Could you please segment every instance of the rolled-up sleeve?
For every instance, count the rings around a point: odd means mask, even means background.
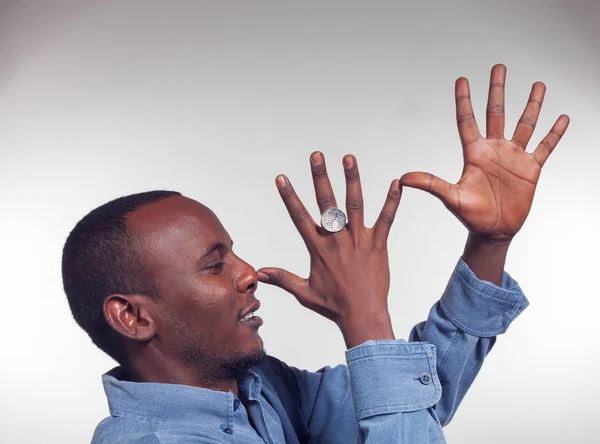
[[[440,301],[441,308],[451,321],[462,330],[475,336],[484,337],[496,336],[505,332],[511,323],[529,304],[517,282],[504,272],[501,288],[489,282],[479,280],[462,259],[457,265],[446,289]]]
[[[486,281],[479,280],[462,259],[460,259],[441,298],[431,309],[427,320],[415,326],[410,335],[410,341],[420,341],[435,345],[438,362],[437,368],[442,388],[442,396],[435,409],[442,425],[447,424],[452,418],[456,410],[478,373],[485,358],[495,344],[496,336],[505,332],[513,321],[529,304],[519,285],[508,273],[504,273],[501,287]]]

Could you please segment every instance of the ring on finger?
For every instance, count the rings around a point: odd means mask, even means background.
[[[333,233],[341,231],[345,227],[347,219],[346,214],[341,210],[337,208],[330,208],[321,213],[321,226],[326,230]]]

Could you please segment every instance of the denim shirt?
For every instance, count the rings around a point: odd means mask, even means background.
[[[347,366],[326,367],[316,372],[295,369],[270,356],[260,365],[252,368],[238,381],[239,395],[190,386],[158,383],[138,383],[119,380],[122,369],[118,367],[103,375],[103,382],[111,414],[96,427],[92,444],[198,444],[202,443],[271,444],[306,444],[445,443],[442,429],[451,419],[494,344],[497,335],[505,332],[511,322],[529,305],[516,281],[505,272],[501,287],[478,279],[463,261],[459,261],[441,298],[432,308],[428,319],[414,327],[407,342],[403,340],[368,341],[345,352]]]

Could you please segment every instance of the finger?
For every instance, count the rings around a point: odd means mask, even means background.
[[[402,195],[402,188],[399,180],[395,179],[390,186],[386,200],[378,218],[373,228],[374,230],[374,237],[376,244],[382,246],[386,244],[390,230],[396,215]]]
[[[505,120],[505,113],[504,109],[505,103],[505,89],[506,67],[501,64],[493,66],[491,73],[486,116],[486,138],[503,138],[504,134]]]
[[[276,182],[279,192],[292,220],[305,242],[308,243],[312,236],[316,235],[316,224],[297,195],[288,179],[283,175],[279,175],[276,180]]]
[[[568,128],[570,121],[569,117],[566,115],[561,115],[557,120],[550,131],[538,146],[532,155],[538,164],[542,167]]]
[[[456,112],[457,122],[459,134],[463,147],[466,147],[475,141],[481,138],[479,130],[474,115],[470,95],[470,90],[468,82],[466,78],[460,78],[456,81],[455,88]]]
[[[532,87],[528,102],[515,130],[512,141],[524,149],[525,149],[534,131],[542,105],[544,99],[546,88],[542,82],[536,82]]]
[[[308,292],[308,285],[307,280],[303,279],[296,275],[283,269],[270,267],[265,267],[257,270],[257,279],[261,282],[279,287],[293,295],[299,300],[304,299]]]
[[[280,268],[266,267],[258,270],[257,273],[258,280],[264,283],[279,287],[291,294],[297,299],[300,304],[316,312],[333,320],[331,313],[323,305],[323,301],[318,299],[312,292],[307,279],[303,279],[296,275]]]
[[[426,191],[439,199],[447,206],[452,207],[456,205],[455,198],[453,191],[453,185],[438,177],[429,173],[421,172],[411,172],[403,175],[400,179],[401,185]]]
[[[314,152],[311,156],[311,169],[317,202],[321,214],[326,210],[337,206],[336,201],[329,178],[327,172],[325,160],[323,154],[320,152]]]
[[[364,205],[360,177],[356,159],[353,155],[346,155],[343,160],[346,182],[346,206],[349,228],[352,232],[357,229],[364,228]]]

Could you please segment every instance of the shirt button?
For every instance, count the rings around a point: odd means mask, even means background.
[[[238,409],[240,404],[240,400],[239,399],[235,399],[234,402],[234,411],[238,411],[236,410]]]
[[[224,432],[227,434],[231,435],[233,434],[233,430],[232,429],[227,427],[228,428],[224,428],[223,431]]]
[[[420,378],[419,378],[422,384],[427,385],[429,385],[432,381],[431,382],[431,377],[428,373],[424,373],[422,374],[421,374]]]

